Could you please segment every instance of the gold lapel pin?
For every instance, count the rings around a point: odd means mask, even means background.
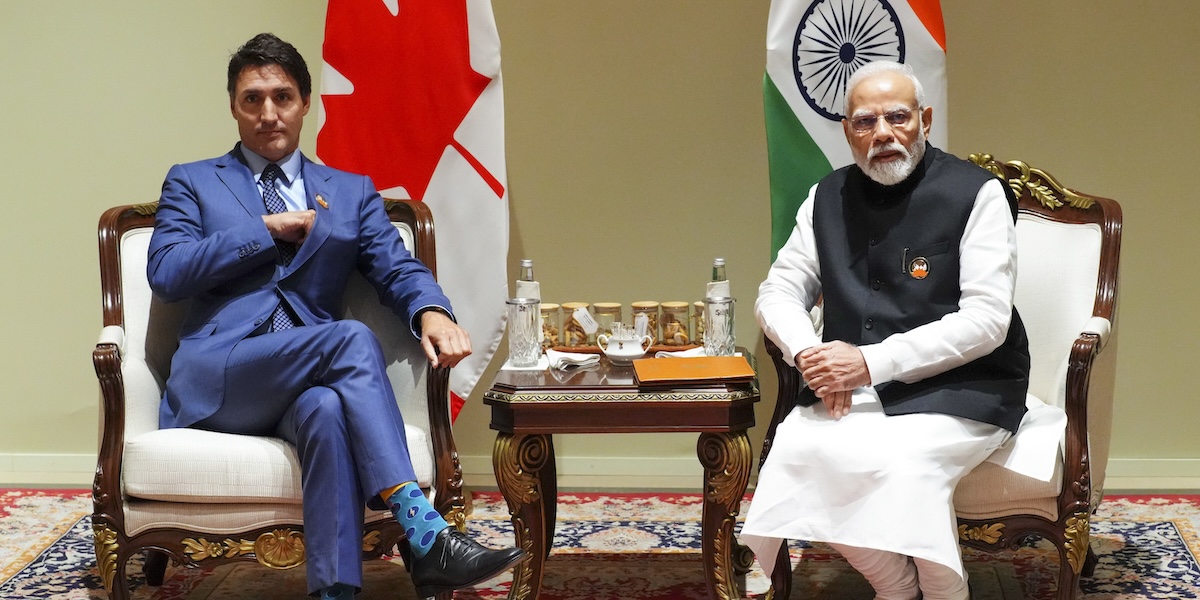
[[[322,195],[318,194],[314,197],[316,201],[322,208],[329,209],[329,205],[323,197]]]

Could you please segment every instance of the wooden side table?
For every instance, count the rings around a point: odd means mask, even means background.
[[[603,358],[600,366],[588,370],[562,371],[500,371],[483,400],[492,407],[491,428],[498,431],[492,458],[499,487],[508,504],[518,545],[533,557],[515,569],[509,599],[537,599],[555,528],[557,485],[552,433],[610,433],[699,432],[697,454],[704,469],[702,529],[702,557],[711,599],[730,600],[740,598],[736,577],[748,571],[753,557],[749,550],[737,544],[733,532],[753,462],[747,431],[754,423],[753,404],[759,400],[758,381],[734,385],[688,384],[668,390],[638,390],[632,367],[613,365]]]

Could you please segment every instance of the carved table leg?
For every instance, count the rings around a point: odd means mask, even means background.
[[[715,600],[734,600],[741,597],[738,589],[733,555],[737,545],[733,532],[740,509],[740,504],[747,485],[752,461],[749,440],[745,431],[733,433],[701,433],[697,446],[698,455],[705,472],[704,497],[702,521],[702,550],[705,573],[710,595]]]
[[[552,490],[555,485],[555,467],[550,437],[543,435],[512,435],[501,432],[497,434],[493,454],[493,464],[499,488],[508,505],[517,545],[531,555],[528,560],[515,567],[509,596],[510,600],[525,600],[536,599],[539,593],[551,537],[547,537],[547,528],[553,536],[553,523],[547,524],[546,517],[554,515],[554,509],[545,507],[557,499],[548,495],[543,483],[548,481]]]

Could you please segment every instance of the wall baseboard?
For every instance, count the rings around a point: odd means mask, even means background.
[[[577,457],[561,456],[557,458],[559,488],[609,490],[613,489],[656,490],[699,493],[703,477],[702,469],[695,457]],[[76,486],[87,488],[91,486],[97,458],[92,454],[50,454],[0,453],[0,486]],[[1155,490],[1200,491],[1200,458],[1121,459],[1115,457],[1109,461],[1105,487],[1109,492],[1131,492]],[[461,456],[466,485],[482,489],[494,489],[496,485],[491,456]]]
[[[96,466],[97,458],[95,454],[46,454],[0,453],[0,485],[15,487],[65,486],[87,488],[91,488]]]
[[[1111,493],[1163,490],[1187,492],[1200,492],[1200,459],[1189,458],[1181,459],[1160,458],[1136,459],[1110,458],[1106,472],[1105,491]]]

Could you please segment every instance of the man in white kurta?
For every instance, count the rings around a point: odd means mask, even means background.
[[[796,227],[760,288],[755,310],[761,327],[803,375],[806,395],[778,427],[741,534],[769,574],[780,543],[787,538],[827,542],[868,579],[880,600],[961,599],[970,597],[958,543],[952,497],[958,481],[1009,439],[1024,417],[1029,364],[1027,342],[1013,303],[1016,268],[1015,203],[1000,180],[925,143],[934,117],[910,68],[894,63],[869,63],[848,84],[844,130],[857,162],[814,185],[798,214]],[[809,312],[824,298],[824,335],[818,333]]]

